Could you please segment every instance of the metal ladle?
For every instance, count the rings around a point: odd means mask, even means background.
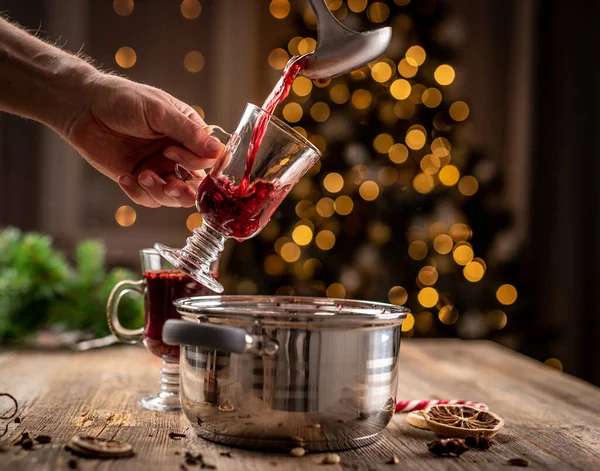
[[[316,15],[317,21],[318,39],[316,49],[307,61],[301,75],[313,80],[326,80],[333,77],[344,74],[359,68],[382,55],[389,45],[392,34],[392,27],[384,27],[360,33],[350,29],[338,21],[329,9],[325,0],[309,0]]]

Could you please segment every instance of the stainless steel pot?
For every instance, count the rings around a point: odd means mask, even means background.
[[[163,331],[163,342],[180,345],[181,400],[184,412],[198,435],[206,439],[228,445],[277,451],[287,451],[298,446],[317,451],[353,448],[374,442],[394,415],[397,389],[397,370],[402,322],[410,310],[403,307],[379,303],[351,300],[292,297],[242,296],[212,296],[180,299],[174,303],[183,320],[168,320]]]

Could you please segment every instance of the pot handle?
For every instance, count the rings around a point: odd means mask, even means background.
[[[217,350],[225,352],[242,354],[248,352],[263,356],[275,356],[279,348],[278,343],[269,338],[258,335],[250,335],[242,328],[226,326],[209,323],[194,323],[187,321],[171,319],[164,324],[162,335],[164,344],[173,345],[188,345]]]

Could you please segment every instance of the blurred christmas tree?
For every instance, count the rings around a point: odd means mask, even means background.
[[[469,106],[457,96],[455,69],[450,65],[456,57],[461,32],[450,16],[447,2],[428,0],[369,1],[365,0],[328,0],[336,17],[355,30],[364,30],[383,25],[393,26],[393,41],[385,56],[361,69],[322,84],[299,76],[285,105],[278,111],[288,123],[323,151],[323,158],[298,184],[259,237],[234,247],[233,259],[256,259],[251,263],[229,268],[242,277],[237,291],[257,289],[261,293],[312,295],[371,299],[407,305],[414,313],[402,326],[407,335],[481,337],[500,337],[515,308],[517,292],[511,282],[516,275],[516,254],[510,236],[511,219],[501,200],[502,180],[493,163],[480,154],[468,150],[466,141],[461,136],[461,123],[469,117]],[[307,2],[270,1],[270,14],[293,25],[288,42],[273,50],[267,58],[272,69],[281,70],[291,55],[303,54],[315,48],[316,20]]]

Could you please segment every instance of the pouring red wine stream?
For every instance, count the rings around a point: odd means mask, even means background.
[[[261,179],[249,184],[253,166],[259,149],[266,132],[271,116],[278,104],[285,100],[296,77],[302,70],[308,58],[312,53],[301,56],[292,57],[286,66],[280,79],[264,103],[262,109],[266,112],[260,115],[252,133],[245,168],[244,176],[240,184],[236,186],[225,176],[215,176],[207,175],[197,189],[196,207],[210,227],[221,228],[222,234],[240,241],[252,237],[269,218],[287,194],[289,186],[278,186],[276,182],[268,182]]]

